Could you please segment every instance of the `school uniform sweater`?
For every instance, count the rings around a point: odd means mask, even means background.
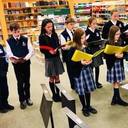
[[[66,28],[61,34],[65,40],[65,42],[72,40],[73,36],[71,37],[68,32]],[[63,50],[62,48],[62,53],[63,61],[66,62],[67,61],[67,57],[69,50]]]
[[[2,45],[0,45],[0,76],[6,76],[6,74],[8,70],[8,63],[5,56],[6,56],[6,54],[4,50]]]
[[[71,66],[72,72],[73,77],[79,77],[80,75],[80,71],[81,73],[82,68],[85,68],[90,65],[82,65],[80,61],[79,62],[75,62],[71,60],[72,57],[76,49],[77,48],[72,48],[74,47],[70,48],[68,55],[68,62],[69,62]]]
[[[17,40],[12,36],[7,40],[8,45],[9,45],[12,52],[14,56],[19,57],[25,57],[29,52],[27,42],[28,44],[28,38],[23,36],[19,36],[21,37]]]
[[[48,35],[43,34],[39,36],[39,46],[48,46],[54,49],[56,49],[59,45],[59,40],[57,34],[55,33],[56,34],[52,34],[51,37],[47,36]],[[59,51],[57,51],[57,53],[53,55],[49,52],[49,50],[44,49],[40,48],[40,50],[44,55],[46,59],[56,57],[60,56],[59,55]]]
[[[85,32],[86,32],[87,40],[89,47],[91,55],[92,54],[98,50],[100,49],[99,44],[97,46],[96,42],[92,44],[91,43],[91,42],[100,40],[101,39],[100,35],[100,31],[96,29],[95,30],[94,32],[88,28],[87,29]]]
[[[107,21],[109,22],[105,23],[104,28],[103,26],[102,36],[104,39],[108,39],[109,31],[111,26],[115,24],[112,23],[112,21]],[[121,34],[124,30],[124,26],[123,22],[119,21],[116,22],[116,26],[118,26],[120,28],[121,32]]]

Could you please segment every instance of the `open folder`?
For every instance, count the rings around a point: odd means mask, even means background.
[[[63,47],[67,45],[72,45],[73,42],[71,41],[70,41],[66,42],[66,43],[61,45],[56,48],[55,49],[49,46],[45,45],[42,45],[41,44],[40,49],[48,50],[46,51],[54,50],[58,50]]]
[[[73,55],[71,59],[73,61],[77,62],[83,60],[87,60],[88,61],[92,59],[92,58],[97,56],[103,52],[105,50],[103,49],[102,49],[98,51],[93,54],[86,53],[79,50],[76,50]]]
[[[116,46],[110,45],[107,44],[104,50],[104,53],[108,54],[112,54],[119,53],[128,52],[128,45],[124,46],[125,47],[120,46]]]

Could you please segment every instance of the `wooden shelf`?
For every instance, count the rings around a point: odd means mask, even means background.
[[[25,19],[21,20],[15,20],[9,21],[11,20],[5,22],[9,23],[14,22],[14,21],[16,22],[20,22],[33,21],[37,21],[37,19]]]
[[[23,13],[15,14],[17,13],[13,14],[5,14],[5,16],[20,16],[33,15],[39,15],[41,13]]]
[[[68,5],[48,5],[46,6],[39,6],[25,7],[18,7],[6,8],[3,10],[19,10],[30,9],[34,9],[36,8],[39,9],[37,8],[41,9],[45,8],[43,9],[48,8],[50,8],[48,7],[53,8],[57,8],[68,7]]]

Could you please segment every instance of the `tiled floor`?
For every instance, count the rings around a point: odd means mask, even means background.
[[[31,71],[31,94],[34,105],[31,107],[26,108],[28,109],[22,110],[20,109],[18,99],[16,82],[14,74],[12,67],[12,65],[10,64],[8,76],[9,87],[10,93],[9,99],[10,103],[14,105],[15,106],[15,110],[6,114],[1,114],[0,112],[0,128],[44,128],[44,127],[41,115],[39,109],[42,96],[42,89],[40,85],[42,83],[48,84],[48,80],[44,75],[44,64],[40,63],[34,56],[32,60]],[[76,93],[70,89],[69,82],[66,73],[64,73],[61,77],[61,81],[62,85],[67,91],[69,93],[75,98],[76,102],[77,115],[91,128],[127,128],[128,126],[128,107],[115,106],[111,106],[110,104],[112,95],[112,86],[107,83],[106,82],[106,65],[102,66],[101,67],[100,80],[101,84],[102,82],[104,87],[101,89],[97,89],[92,95],[92,105],[98,110],[98,114],[94,115],[92,115],[89,117],[84,117],[81,112],[81,106],[78,97]],[[61,104],[59,103],[54,103],[53,106],[53,114],[55,126],[55,128],[68,128],[68,124],[67,119],[63,112],[62,113]],[[128,91],[126,91],[121,89],[122,97],[123,95],[124,99],[128,101]],[[51,128],[50,124],[49,123],[49,128]]]

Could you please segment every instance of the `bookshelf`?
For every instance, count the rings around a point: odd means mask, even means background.
[[[0,41],[3,40],[3,36],[2,31],[1,22],[0,24]]]
[[[89,18],[91,17],[92,13],[92,3],[78,3],[74,4],[75,15],[77,22],[78,24],[79,22],[79,26],[85,29],[86,29],[86,25]]]
[[[10,35],[9,28],[9,24],[12,22],[18,22],[21,27],[21,34],[26,35],[26,34],[30,36],[33,32],[38,30],[38,34],[39,32],[40,26],[43,19],[47,17],[48,17],[49,14],[43,14],[42,12],[49,9],[53,9],[58,11],[60,8],[60,10],[64,8],[68,9],[68,2],[65,0],[23,0],[20,2],[17,0],[0,0],[0,3],[2,3],[5,20],[6,25],[8,25],[3,29],[6,29],[7,30],[6,35],[7,35],[6,38],[7,40],[7,36]],[[53,17],[53,19],[56,19],[55,25],[65,24],[63,20],[60,20],[60,23],[58,23],[56,18]]]

